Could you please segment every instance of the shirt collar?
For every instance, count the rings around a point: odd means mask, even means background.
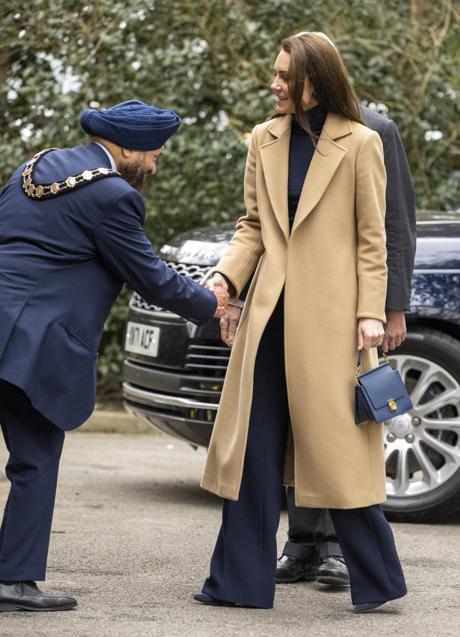
[[[98,145],[101,149],[102,148],[108,157],[111,165],[111,167],[113,170],[117,170],[117,167],[114,160],[112,155],[108,149],[102,144],[96,141],[94,143]]]

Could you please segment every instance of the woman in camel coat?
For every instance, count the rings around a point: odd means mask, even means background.
[[[211,574],[197,600],[206,603],[270,608],[273,604],[276,557],[276,536],[284,484],[294,485],[296,506],[330,508],[351,577],[352,598],[358,613],[405,594],[405,584],[390,529],[378,505],[386,499],[382,425],[370,421],[357,427],[354,421],[354,392],[357,348],[366,350],[365,364],[368,368],[377,365],[376,346],[382,341],[387,276],[384,221],[386,179],[380,137],[362,124],[359,108],[338,52],[324,34],[305,33],[286,39],[276,61],[272,89],[276,96],[278,116],[254,128],[245,173],[246,215],[239,220],[236,233],[216,269],[212,284],[230,287],[237,297],[254,274],[235,338],[201,486],[225,499],[223,523],[211,563]]]

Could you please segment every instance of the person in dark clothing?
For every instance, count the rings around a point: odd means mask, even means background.
[[[139,189],[148,175],[153,175],[165,141],[179,128],[180,118],[172,111],[161,110],[134,99],[102,111],[86,110],[80,121],[92,142],[81,147],[43,150],[15,171],[0,194],[0,423],[9,455],[5,473],[11,484],[0,531],[0,611],[53,611],[73,609],[78,603],[70,596],[45,594],[34,582],[45,579],[47,558],[59,465],[65,432],[81,425],[92,413],[95,401],[97,351],[105,321],[125,282],[149,301],[177,313],[199,325],[223,314],[228,294],[216,285],[213,293],[168,267],[155,253],[144,230],[145,208]]]

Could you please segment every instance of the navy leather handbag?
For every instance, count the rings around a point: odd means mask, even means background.
[[[355,389],[355,423],[359,424],[367,420],[372,420],[379,423],[405,413],[413,407],[412,402],[405,386],[398,371],[392,369],[384,352],[382,352],[384,362],[377,367],[361,374],[361,351],[358,355],[356,375],[357,383]]]

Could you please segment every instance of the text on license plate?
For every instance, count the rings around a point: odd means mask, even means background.
[[[154,357],[158,354],[159,339],[160,333],[160,328],[134,322],[128,322],[125,343],[125,350]]]

